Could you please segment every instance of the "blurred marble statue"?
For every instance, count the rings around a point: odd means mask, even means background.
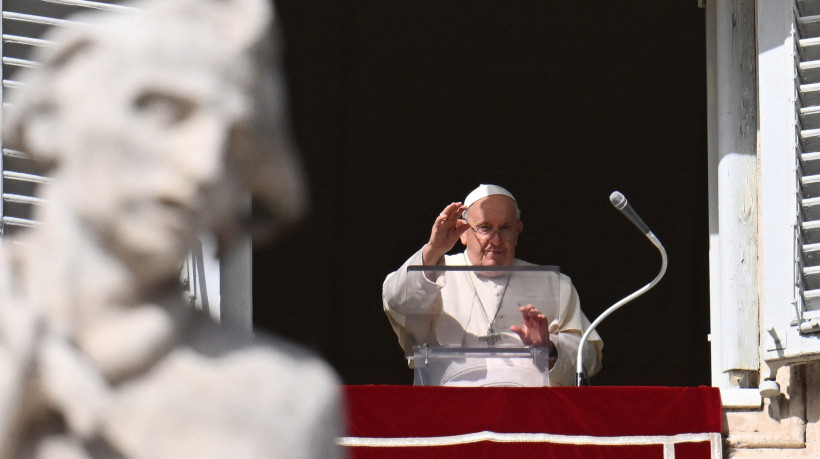
[[[213,231],[225,248],[254,223],[237,203],[251,193],[257,208],[253,215],[270,217],[265,228],[282,228],[304,213],[305,199],[300,166],[291,152],[275,60],[272,6],[268,0],[162,0],[132,4],[131,12],[93,14],[79,20],[88,24],[58,29],[48,38],[57,44],[38,57],[43,66],[20,78],[26,82],[4,120],[4,141],[40,161],[54,180],[41,191],[47,202],[35,217],[43,225],[3,244],[0,254],[0,457],[291,458],[340,458],[335,442],[343,427],[338,380],[330,367],[305,350],[275,338],[252,339],[219,326],[187,307],[178,288],[180,267],[200,231]]]

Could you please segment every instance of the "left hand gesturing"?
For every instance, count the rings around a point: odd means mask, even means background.
[[[511,331],[517,333],[525,345],[530,345],[538,347],[547,347],[552,351],[554,345],[549,338],[549,326],[547,317],[532,305],[530,304],[519,308],[523,317],[523,321],[522,325],[515,325],[510,327]]]

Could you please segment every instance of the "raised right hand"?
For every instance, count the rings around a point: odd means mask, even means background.
[[[432,228],[430,238],[428,242],[423,249],[422,254],[423,261],[425,265],[435,265],[446,253],[452,249],[461,236],[469,227],[466,221],[461,219],[462,215],[466,208],[461,202],[455,202],[448,205],[440,214],[436,219]]]

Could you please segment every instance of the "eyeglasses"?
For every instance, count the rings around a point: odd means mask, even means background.
[[[519,231],[518,228],[512,227],[503,227],[499,229],[495,229],[489,226],[482,225],[475,228],[468,224],[468,225],[472,231],[476,234],[476,236],[482,239],[489,239],[493,237],[495,233],[498,233],[503,240],[511,240],[518,235]]]

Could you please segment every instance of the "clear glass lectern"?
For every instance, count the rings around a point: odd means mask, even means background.
[[[560,300],[561,277],[559,269],[554,266],[525,265],[504,267],[464,266],[431,266],[416,265],[408,267],[405,295],[405,343],[412,343],[412,355],[408,355],[414,370],[414,385],[479,386],[549,386],[549,357],[547,348],[526,346],[510,326],[523,324],[523,316],[519,308],[531,305],[547,316],[549,331],[557,331],[561,319]]]

